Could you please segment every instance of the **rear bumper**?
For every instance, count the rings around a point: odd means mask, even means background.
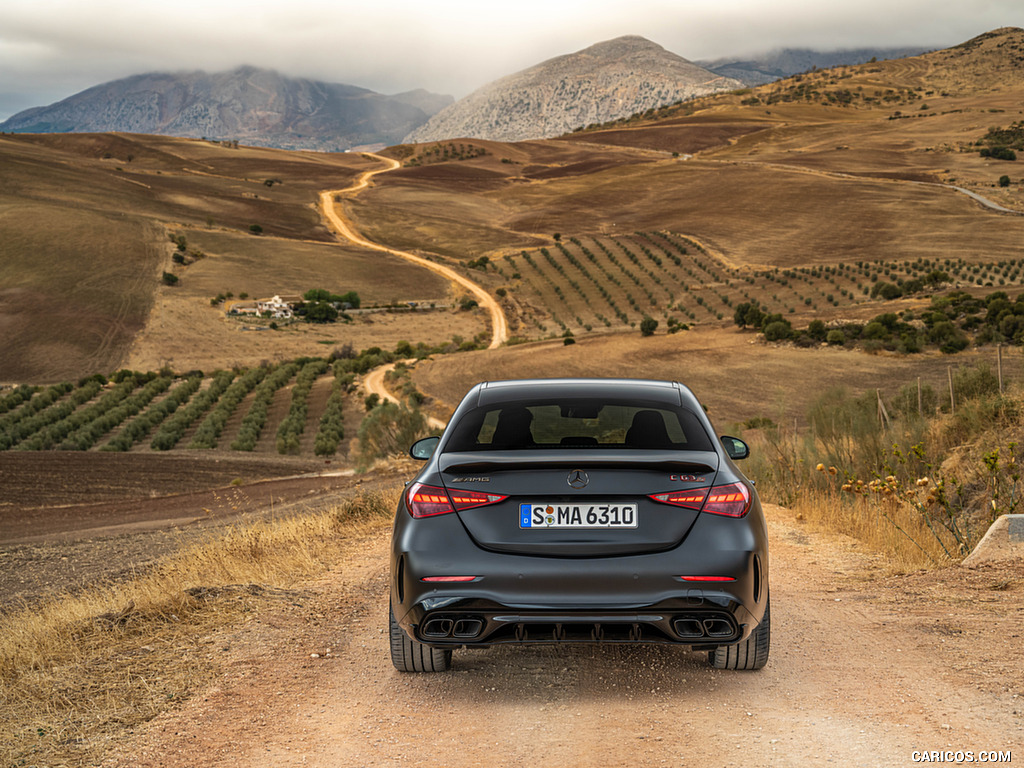
[[[462,599],[451,602],[441,598],[442,606],[434,608],[431,598],[416,604],[401,623],[404,630],[421,643],[441,647],[541,643],[663,643],[687,645],[697,648],[711,648],[743,640],[757,623],[746,609],[732,600],[721,606],[716,601],[681,598],[635,610],[602,610],[593,606],[540,610],[516,610],[487,601]]]
[[[497,553],[481,549],[471,540],[455,515],[431,520],[414,532],[405,524],[393,539],[391,589],[393,614],[411,639],[437,647],[480,646],[513,643],[604,642],[670,643],[708,649],[745,640],[762,619],[767,598],[768,570],[767,541],[759,513],[754,520],[740,520],[701,515],[682,544],[670,550],[639,555],[574,559]],[[424,582],[422,578],[440,576],[475,577],[471,582]],[[713,576],[733,579],[721,582],[689,582],[683,576]]]

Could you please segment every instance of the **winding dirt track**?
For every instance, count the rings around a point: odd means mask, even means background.
[[[399,403],[399,400],[386,388],[385,377],[388,372],[394,369],[396,364],[392,363],[376,367],[369,372],[363,377],[362,385],[367,394],[376,394],[383,400]],[[447,423],[432,416],[426,416],[429,427],[440,429],[444,429]],[[409,359],[408,363],[415,362]]]
[[[321,207],[324,217],[330,222],[337,234],[357,245],[390,254],[430,270],[461,286],[473,294],[480,306],[487,310],[490,317],[492,336],[489,348],[493,349],[501,346],[508,338],[507,323],[504,313],[497,301],[479,285],[450,268],[409,252],[391,248],[368,240],[357,232],[339,211],[335,202],[336,198],[349,196],[367,187],[373,176],[397,169],[401,165],[395,160],[371,153],[363,153],[385,163],[384,167],[369,170],[363,173],[352,186],[339,190],[329,190],[321,193]]]

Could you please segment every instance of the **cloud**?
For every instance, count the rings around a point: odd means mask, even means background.
[[[806,0],[634,0],[628,3],[599,0],[524,0],[508,2],[381,0],[375,4],[318,0],[294,0],[290,3],[230,0],[92,0],[35,0],[31,3],[5,3],[0,9],[0,119],[25,106],[46,104],[107,80],[145,72],[196,69],[219,71],[245,63],[278,69],[284,73],[358,85],[389,93],[421,87],[459,97],[495,78],[621,34],[640,34],[689,59],[750,55],[781,47],[835,48],[951,45],[998,26],[1024,24],[1018,0],[964,0],[956,4],[936,4],[931,0],[842,0],[837,4]]]

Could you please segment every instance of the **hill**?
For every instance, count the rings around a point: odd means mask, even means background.
[[[509,141],[556,136],[586,125],[608,121],[706,93],[740,87],[738,81],[716,75],[639,36],[625,36],[596,44],[580,51],[551,59],[493,82],[440,111],[424,125],[410,132],[404,141],[410,143],[465,137]]]
[[[982,155],[991,143],[1020,141],[1020,105],[1024,96],[1024,31],[1003,28],[950,49],[910,58],[812,72],[756,88],[709,96],[542,142],[457,144],[453,142],[393,148],[406,167],[383,177],[351,207],[359,228],[374,239],[477,261],[487,255],[490,285],[504,289],[526,323],[520,335],[582,333],[633,328],[647,313],[667,326],[729,324],[737,304],[756,299],[799,325],[816,320],[868,319],[885,311],[919,308],[925,296],[890,304],[870,295],[874,283],[911,281],[924,266],[949,273],[952,288],[986,291],[1021,285],[1019,242],[1024,235],[1024,189],[1016,163]]]
[[[0,130],[21,133],[96,132],[127,132],[240,141],[259,146],[339,152],[356,146],[394,143],[453,100],[421,90],[388,97],[356,86],[285,77],[273,71],[249,66],[214,74],[200,72],[143,74],[98,85],[49,106],[22,111],[0,124]]]
[[[427,318],[384,313],[362,315],[351,324],[323,326],[301,324],[273,334],[242,332],[243,324],[225,320],[225,306],[210,301],[229,292],[258,298],[324,288],[339,294],[354,289],[368,306],[412,299],[448,307],[448,283],[425,270],[402,263],[390,265],[382,282],[379,254],[337,244],[316,210],[320,191],[344,186],[376,162],[357,154],[304,153],[177,138],[115,134],[0,135],[0,166],[5,168],[0,207],[0,382],[52,382],[112,371],[129,364],[143,370],[229,367],[330,352],[324,344],[393,345],[402,339],[443,341],[455,333],[470,338],[479,330],[469,312],[449,316],[440,310]],[[172,288],[161,281],[164,271],[180,278]]]
[[[657,330],[729,327],[736,306],[754,300],[800,327],[813,320],[865,322],[884,312],[919,313],[928,305],[930,290],[890,300],[871,292],[876,284],[913,282],[934,269],[949,274],[947,287],[985,294],[1021,286],[1024,195],[1017,164],[979,151],[1019,137],[1024,86],[1024,31],[1003,28],[942,52],[803,74],[756,88],[714,95],[547,140],[508,143],[473,140],[394,146],[387,152],[403,164],[343,203],[344,214],[364,237],[452,265],[500,297],[515,337],[632,331],[647,314],[660,322]],[[111,370],[127,363],[139,370],[246,365],[327,351],[317,344],[393,347],[399,341],[438,343],[458,335],[460,344],[486,329],[472,311],[411,317],[387,314],[332,330],[294,329],[272,334],[238,334],[209,301],[227,291],[255,296],[307,290],[321,276],[337,294],[353,289],[373,301],[416,299],[449,306],[460,302],[447,283],[388,255],[334,242],[315,209],[320,191],[340,188],[380,162],[357,155],[316,155],[176,139],[115,135],[0,136],[0,161],[4,164],[2,268],[4,340],[2,380],[40,382]],[[168,235],[185,236],[192,250],[209,256],[176,265]],[[175,289],[159,284],[164,269],[182,277]]]
[[[800,73],[818,69],[829,69],[839,66],[860,64],[872,61],[903,58],[924,53],[924,48],[870,48],[823,51],[808,49],[795,49],[785,48],[747,59],[727,58],[712,60],[699,60],[694,63],[722,76],[737,79],[747,86],[764,84]]]

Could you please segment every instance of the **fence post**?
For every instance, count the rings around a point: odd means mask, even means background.
[[[955,405],[954,392],[953,381],[952,377],[951,366],[948,366],[947,370],[948,374],[949,388],[951,405],[951,409],[950,411],[951,415],[955,415]]]
[[[880,395],[880,390],[876,388],[876,393],[880,423],[883,429],[891,425],[887,411]]]
[[[1000,395],[1003,393],[1002,359],[1002,343],[997,344],[997,365],[999,388]]]

